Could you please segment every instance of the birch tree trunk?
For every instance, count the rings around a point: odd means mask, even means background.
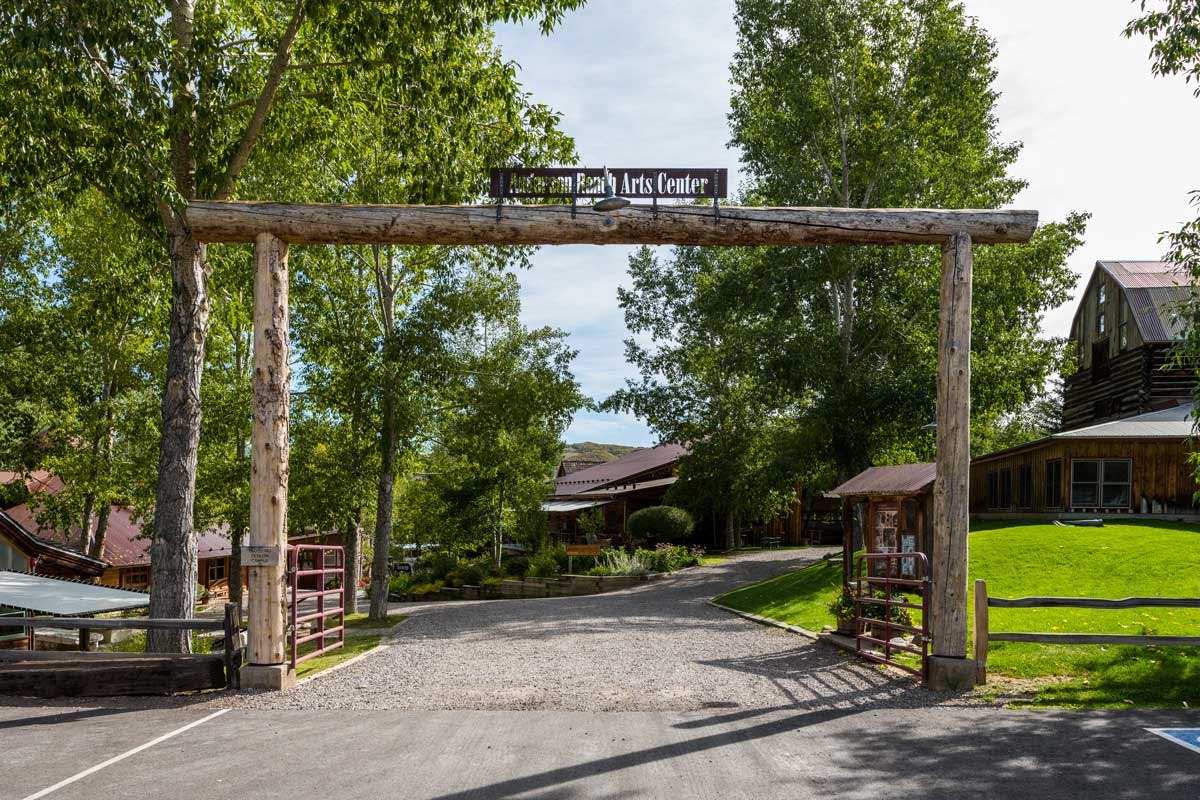
[[[361,577],[361,565],[360,544],[362,532],[361,527],[361,507],[354,509],[354,516],[348,520],[344,529],[345,564],[344,587],[344,609],[346,614],[358,614],[357,590]]]

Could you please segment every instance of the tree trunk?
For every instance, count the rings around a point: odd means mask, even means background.
[[[169,245],[172,274],[172,299],[166,379],[162,401],[162,422],[151,556],[151,581],[150,616],[160,618],[190,618],[193,614],[197,576],[197,545],[193,522],[197,460],[201,415],[200,390],[204,361],[209,311],[205,246],[177,227],[170,232]],[[147,632],[147,651],[185,653],[192,651],[188,630],[152,630]]]
[[[231,529],[231,559],[230,572],[228,576],[228,599],[230,603],[241,604],[243,597],[242,566],[241,550],[245,537],[245,526],[238,525]]]
[[[97,523],[95,533],[91,540],[89,549],[86,553],[94,558],[103,559],[104,555],[105,540],[106,530],[108,525],[111,505],[107,504],[102,507],[98,513]]]
[[[737,547],[736,534],[736,527],[735,516],[732,512],[728,512],[726,520],[726,550],[733,550]]]
[[[92,523],[95,506],[96,497],[94,492],[90,492],[85,496],[80,525],[80,538],[79,551],[85,553],[90,553],[92,549],[93,538],[92,533]]]
[[[370,619],[380,621],[386,619],[388,603],[387,595],[389,574],[388,566],[392,529],[392,519],[395,476],[396,430],[394,389],[388,365],[389,374],[385,379],[383,402],[383,425],[381,433],[381,467],[377,495],[377,506],[371,586]]]
[[[361,528],[361,507],[357,507],[353,516],[349,519],[344,530],[345,563],[344,588],[344,610],[346,614],[353,614],[358,613],[357,593],[358,585],[361,579],[361,561],[360,550]]]

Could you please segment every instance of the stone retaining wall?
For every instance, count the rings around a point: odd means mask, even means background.
[[[444,587],[438,592],[419,595],[409,594],[389,594],[389,602],[423,602],[443,600],[466,600],[532,598],[590,595],[626,589],[665,577],[665,573],[656,573],[644,576],[610,576],[564,575],[557,578],[538,578],[530,577],[523,580],[506,580],[497,585],[481,586]]]

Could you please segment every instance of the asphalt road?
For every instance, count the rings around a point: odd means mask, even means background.
[[[5,765],[0,797],[111,800],[139,797],[287,800],[302,798],[659,798],[1040,798],[1194,798],[1200,796],[1200,755],[1144,731],[1148,727],[1176,727],[1200,723],[1195,714],[1127,712],[1024,712],[965,707],[925,709],[667,712],[331,711],[198,711],[191,709],[0,709],[0,739]],[[207,721],[41,796],[37,792],[198,720]]]

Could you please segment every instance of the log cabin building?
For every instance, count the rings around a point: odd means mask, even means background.
[[[664,504],[667,492],[675,482],[678,464],[687,453],[687,448],[673,443],[629,452],[614,460],[571,471],[560,470],[552,485],[552,495],[541,505],[548,518],[550,535],[560,542],[582,541],[585,537],[579,529],[579,515],[597,509],[604,515],[604,532],[598,537],[602,544],[625,544],[624,530],[629,515],[643,508]],[[836,502],[807,496],[804,485],[797,484],[795,498],[786,512],[770,520],[757,521],[742,532],[744,542],[756,544],[766,537],[776,537],[784,544],[838,542],[841,525]],[[692,541],[720,546],[725,540],[724,519],[698,519]]]
[[[1195,370],[1173,367],[1170,349],[1181,337],[1183,326],[1176,312],[1179,306],[1189,298],[1192,288],[1190,275],[1163,261],[1097,261],[1071,325],[1071,339],[1075,346],[1077,371],[1064,381],[1063,430],[1069,430],[1173,406],[1190,400],[1195,380]]]

